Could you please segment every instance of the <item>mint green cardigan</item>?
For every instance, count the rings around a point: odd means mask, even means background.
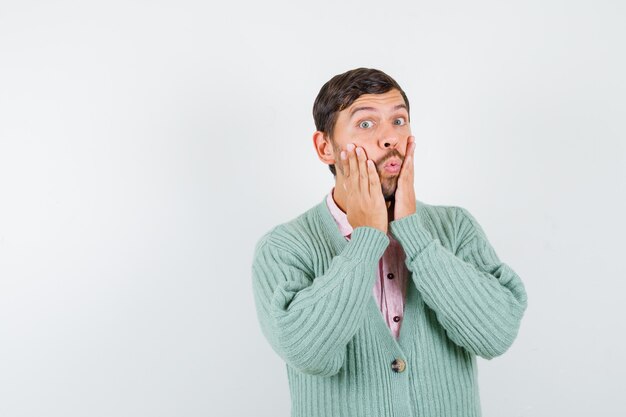
[[[389,232],[402,244],[411,278],[408,284],[404,317],[399,339],[394,338],[378,308],[372,292],[379,260],[389,243],[389,237],[380,230],[369,227],[356,227],[349,242],[341,234],[324,200],[296,218],[273,228],[262,236],[256,245],[252,267],[252,285],[257,314],[262,332],[275,352],[285,361],[291,397],[291,417],[479,417],[481,413],[477,375],[476,355],[488,359],[501,355],[513,344],[527,305],[527,297],[523,283],[515,272],[498,258],[481,227],[470,213],[462,207],[430,205],[417,200],[417,213],[389,223]]]

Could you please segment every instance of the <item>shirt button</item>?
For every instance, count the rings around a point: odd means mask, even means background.
[[[394,274],[392,273],[388,273],[387,276],[388,279],[392,279],[394,278]]]
[[[397,323],[398,322],[399,322],[401,318],[398,316],[394,316],[393,319],[393,321]]]
[[[402,372],[405,370],[406,366],[405,362],[401,359],[395,359],[392,363],[392,370],[396,372]]]

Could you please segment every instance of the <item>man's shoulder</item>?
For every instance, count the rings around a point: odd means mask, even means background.
[[[478,233],[485,233],[475,218],[468,209],[459,205],[449,204],[429,204],[417,200],[417,211],[424,227],[443,244],[453,245],[457,242],[464,241]]]
[[[321,202],[310,208],[298,215],[274,226],[262,234],[257,243],[257,248],[262,245],[270,244],[286,250],[291,250],[296,248],[319,233],[321,228],[320,219]]]
[[[427,203],[416,199],[416,210],[425,222],[431,223],[435,225],[448,226],[458,224],[469,212],[465,208],[458,205],[436,204]]]
[[[478,233],[484,234],[484,231],[472,213],[466,208],[459,205],[443,204],[429,204],[418,202],[417,209],[424,225],[433,235],[438,237],[441,242],[452,237],[457,240],[464,240]]]

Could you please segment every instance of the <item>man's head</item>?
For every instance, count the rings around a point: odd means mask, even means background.
[[[313,106],[313,115],[317,131],[313,135],[314,145],[321,161],[327,164],[338,182],[344,178],[340,163],[338,173],[335,165],[339,161],[339,153],[346,148],[347,144],[352,143],[365,149],[368,158],[373,160],[379,175],[385,198],[389,200],[393,198],[399,174],[383,168],[385,163],[396,160],[403,161],[409,136],[411,136],[408,98],[396,81],[383,72],[375,69],[359,68],[335,76],[322,86]]]

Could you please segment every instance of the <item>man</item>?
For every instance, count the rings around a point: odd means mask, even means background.
[[[252,268],[253,291],[261,329],[274,350],[285,361],[292,400],[291,416],[371,417],[468,417],[481,415],[475,356],[490,359],[504,353],[515,340],[528,300],[520,277],[498,258],[479,223],[466,209],[457,206],[429,205],[415,198],[413,182],[413,159],[415,144],[409,125],[409,100],[398,84],[389,75],[374,69],[359,68],[335,76],[322,87],[314,103],[313,113],[316,125],[313,142],[318,155],[335,176],[335,185],[320,203],[299,216],[268,231],[257,243]]]

